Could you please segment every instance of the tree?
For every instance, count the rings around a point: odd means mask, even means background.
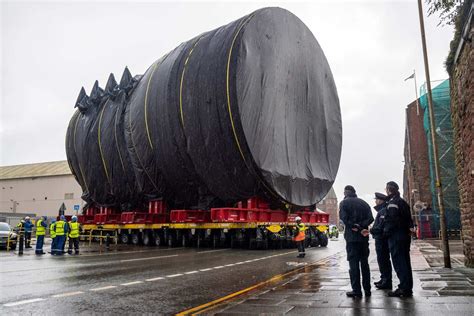
[[[440,20],[438,24],[443,26],[446,25],[455,25],[457,17],[465,1],[466,2],[472,2],[472,0],[425,0],[428,5],[428,16],[438,13]]]

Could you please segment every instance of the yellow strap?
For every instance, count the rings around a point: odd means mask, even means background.
[[[79,115],[77,117],[75,124],[73,139],[74,151],[77,157],[76,142],[76,134],[77,126],[79,121],[79,117],[83,114],[79,111],[78,110]],[[77,159],[77,160],[82,178],[87,191],[89,192],[88,186],[86,181],[85,178],[83,170],[80,163],[80,159]]]
[[[184,77],[186,69],[186,67],[191,56],[193,52],[193,51],[199,42],[201,40],[202,36],[197,39],[197,40],[193,45],[190,51],[189,52],[184,64],[181,76],[180,83],[179,97],[180,115],[182,127],[184,127],[184,118],[182,102],[182,93]]]
[[[101,143],[101,125],[103,114],[108,103],[110,99],[108,99],[104,105],[101,112],[99,119],[98,130],[98,140],[99,150],[102,162],[107,179],[107,180],[111,185],[109,176],[105,159],[103,153]]]
[[[253,13],[242,22],[234,36],[229,50],[226,73],[226,83],[227,105],[228,111],[232,129],[237,146],[241,156],[249,172],[251,169],[249,165],[246,160],[239,141],[236,131],[231,108],[230,95],[230,64],[234,45],[237,38],[244,25],[256,14]],[[256,174],[258,179],[267,190],[271,194],[278,199],[282,198],[276,194],[273,189],[268,186],[264,179],[262,179],[257,170]]]
[[[148,123],[147,109],[148,99],[148,94],[151,82],[152,79],[156,69],[157,69],[157,62],[155,62],[152,67],[151,73],[149,78],[148,81],[146,90],[145,94],[144,107],[144,116],[145,124],[148,140],[149,143],[151,148],[153,149],[153,146],[149,130]]]

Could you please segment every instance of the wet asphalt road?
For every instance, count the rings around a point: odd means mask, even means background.
[[[25,314],[67,314],[115,313],[119,314],[142,313],[171,314],[200,305],[264,281],[276,275],[292,270],[300,259],[296,259],[296,249],[269,250],[264,251],[229,249],[153,248],[140,247],[131,250],[105,253],[86,253],[76,256],[53,257],[49,255],[33,256],[34,250],[29,250],[22,258],[5,252],[0,253],[0,315]],[[309,248],[304,263],[320,260],[344,249],[344,240],[330,241],[328,248]]]

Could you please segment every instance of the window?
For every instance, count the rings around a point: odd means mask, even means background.
[[[65,193],[64,198],[65,199],[67,200],[74,199],[74,193]]]

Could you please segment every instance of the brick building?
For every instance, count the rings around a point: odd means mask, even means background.
[[[432,233],[438,229],[431,227],[435,223],[430,212],[432,201],[432,195],[430,189],[430,175],[427,139],[423,124],[424,111],[417,100],[407,106],[406,111],[405,146],[404,147],[404,180],[403,185],[404,199],[410,204],[415,221],[419,228],[419,238],[434,237]]]
[[[466,266],[474,267],[474,218],[473,214],[474,210],[474,137],[473,133],[474,119],[474,87],[473,83],[474,79],[474,52],[472,39],[474,34],[473,19],[474,4],[470,3],[466,1],[459,25],[461,26],[457,45],[452,45],[454,57],[452,67],[450,71],[451,95],[451,115],[454,132],[454,142],[455,160],[458,177],[457,176],[459,191],[461,216],[463,247]]]
[[[339,219],[338,202],[337,197],[335,193],[333,188],[332,187],[326,196],[321,202],[317,204],[317,208],[329,214],[329,223],[333,225],[339,225]]]

